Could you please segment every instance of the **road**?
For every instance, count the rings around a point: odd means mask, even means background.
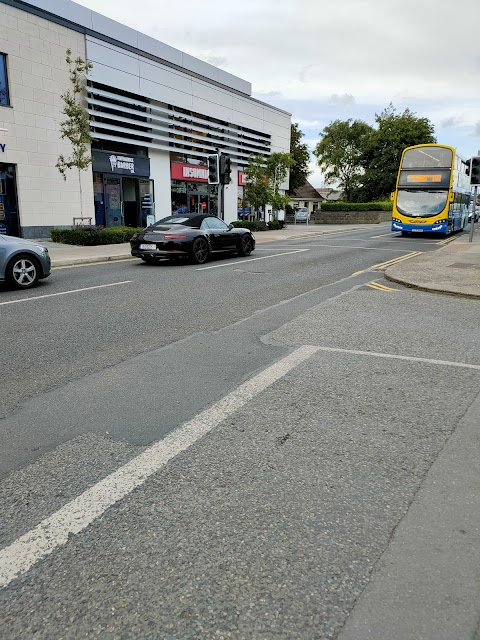
[[[415,253],[439,249],[434,239],[397,237],[382,225],[362,230],[281,242],[260,242],[251,258],[220,258],[200,267],[187,264],[150,266],[131,261],[58,269],[34,291],[1,291],[2,342],[0,452],[1,572],[0,623],[7,638],[356,638],[473,638],[478,620],[478,581],[473,567],[479,556],[475,426],[478,422],[480,367],[477,301],[416,292],[383,280],[381,264]],[[428,586],[412,579],[412,570],[422,575]],[[392,576],[381,570],[387,557]]]

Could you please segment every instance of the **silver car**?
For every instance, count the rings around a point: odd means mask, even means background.
[[[295,222],[304,222],[308,224],[310,217],[310,215],[307,207],[301,207],[295,210]]]
[[[51,271],[51,262],[50,257],[46,248],[33,242],[16,237],[5,235],[0,235],[0,281],[21,289],[26,289],[32,287],[37,284],[38,280],[49,276]]]

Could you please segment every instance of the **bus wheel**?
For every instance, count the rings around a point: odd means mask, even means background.
[[[410,235],[411,234],[407,231],[402,231],[401,233],[402,237],[406,237]]]

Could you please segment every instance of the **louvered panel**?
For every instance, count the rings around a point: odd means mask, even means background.
[[[171,151],[177,150],[187,155],[205,156],[219,149],[244,164],[250,155],[270,155],[270,138],[267,134],[244,132],[239,126],[215,123],[202,118],[185,114],[147,102],[145,98],[132,98],[92,86],[88,86],[88,101],[91,126],[94,137],[98,137],[130,143],[138,138],[140,144],[153,148],[160,148]],[[190,152],[184,149],[185,145],[195,148]],[[185,136],[185,141],[174,136]],[[98,118],[108,120],[102,123]],[[108,102],[113,99],[116,103]],[[114,134],[127,134],[118,136]]]
[[[201,157],[206,158],[210,154],[194,150],[176,149],[175,147],[152,142],[142,141],[141,145],[145,147],[169,152],[179,150],[185,156],[189,156],[197,158]],[[128,137],[124,137],[110,134],[104,134],[100,132],[95,132],[95,138],[105,140],[118,142],[132,145],[132,139]],[[246,166],[248,163],[248,158],[241,157],[234,153],[231,153],[230,156],[233,162],[237,164]]]

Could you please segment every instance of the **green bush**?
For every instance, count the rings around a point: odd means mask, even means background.
[[[270,220],[267,224],[268,229],[271,230],[278,230],[284,228],[285,224],[284,220]]]
[[[341,212],[350,211],[392,211],[392,201],[360,203],[344,202],[337,201],[335,202],[322,202],[321,207],[321,211],[343,211]]]
[[[106,228],[88,227],[82,227],[71,229],[52,229],[50,233],[52,241],[55,242],[69,244],[73,245],[90,246],[114,244],[129,242],[134,233],[140,232],[143,228],[117,227]]]
[[[265,222],[257,220],[238,220],[231,223],[233,227],[240,228],[245,228],[251,231],[267,231],[267,226]]]

